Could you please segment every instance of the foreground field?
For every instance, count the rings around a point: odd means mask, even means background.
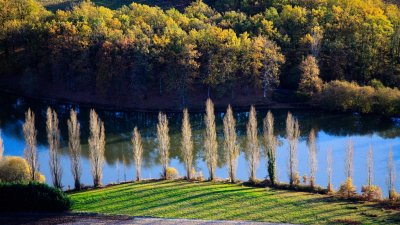
[[[400,222],[400,211],[377,208],[374,203],[358,203],[339,201],[325,195],[259,188],[247,187],[240,184],[229,184],[202,182],[198,183],[191,183],[183,181],[151,181],[118,185],[106,188],[69,194],[75,203],[73,207],[73,211],[94,212],[108,214],[121,214],[133,216],[148,216],[166,218],[182,218],[216,220],[240,220],[295,223],[308,224],[330,224],[334,223],[343,224],[395,224]]]

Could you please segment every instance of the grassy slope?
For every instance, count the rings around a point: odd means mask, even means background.
[[[229,184],[203,182],[199,183],[190,183],[183,181],[164,181],[156,182],[143,182],[118,185],[106,188],[70,194],[75,203],[73,207],[73,211],[95,212],[109,214],[124,214],[134,216],[147,216],[173,218],[211,219],[226,220],[245,220],[310,224],[331,224],[339,219],[368,224],[391,224],[399,223],[400,212],[392,210],[385,210],[375,207],[373,203],[355,203],[335,200],[325,195],[278,190],[247,187],[240,184],[235,185]]]

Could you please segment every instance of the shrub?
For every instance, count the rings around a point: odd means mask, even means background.
[[[365,185],[367,186],[362,186],[362,195],[363,199],[370,201],[374,201],[381,200],[382,198],[382,192],[381,188],[375,185]]]
[[[26,182],[30,180],[31,179],[30,170],[29,166],[27,162],[24,158],[13,156],[6,156],[0,163],[0,181],[5,182]],[[37,173],[36,177],[36,181],[43,183],[45,182],[45,178],[43,174]]]
[[[204,181],[204,177],[202,171],[197,171],[199,172],[193,171],[195,172],[193,178],[194,180],[199,181]]]
[[[397,201],[400,197],[398,193],[397,193],[395,189],[391,189],[389,193],[389,200],[392,201]]]
[[[400,114],[400,90],[396,88],[382,87],[375,82],[373,83],[374,87],[368,86],[360,86],[354,82],[340,81],[336,80],[325,84],[320,98],[322,107],[328,110],[345,111],[353,111],[363,113],[377,113],[390,116]]]
[[[357,195],[356,191],[356,187],[354,186],[352,182],[352,178],[347,178],[345,182],[340,187],[339,191],[337,193],[340,197],[347,198],[351,198],[356,196]]]
[[[58,189],[51,187],[46,184],[43,184],[34,182],[26,184],[22,183],[0,183],[0,196],[1,202],[0,207],[0,211],[53,211],[64,211],[69,210],[72,205],[72,202],[65,193]]]
[[[385,87],[380,80],[374,79],[372,79],[369,83],[369,85],[375,89],[385,88],[383,87]]]
[[[166,179],[169,180],[173,180],[178,178],[179,176],[177,169],[173,167],[167,167],[166,172]]]

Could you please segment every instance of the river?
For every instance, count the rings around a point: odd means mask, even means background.
[[[370,145],[374,148],[374,183],[382,188],[385,196],[387,196],[387,160],[389,149],[393,147],[394,157],[398,173],[400,169],[400,119],[374,115],[342,114],[328,113],[316,110],[301,110],[290,110],[299,121],[301,133],[298,152],[298,166],[300,177],[309,173],[306,140],[310,130],[314,128],[317,134],[318,162],[317,184],[326,187],[327,183],[326,162],[327,148],[333,148],[333,183],[336,190],[345,178],[344,169],[346,142],[351,139],[354,144],[354,182],[359,192],[362,185],[366,184],[367,152]],[[81,107],[77,105],[30,99],[7,94],[0,94],[0,126],[5,148],[5,155],[22,156],[25,146],[22,130],[22,125],[24,121],[24,113],[29,107],[36,113],[36,125],[38,132],[38,143],[40,170],[46,177],[46,182],[51,183],[51,178],[49,168],[46,130],[45,126],[47,106],[51,106],[58,114],[60,122],[62,151],[62,165],[63,173],[62,182],[65,189],[72,188],[73,183],[68,152],[68,140],[67,121],[71,107],[77,109],[81,127],[82,151],[82,184],[92,185],[87,142],[89,132],[88,128],[89,108]],[[125,112],[96,109],[105,124],[106,134],[106,140],[105,163],[103,173],[103,184],[135,179],[135,171],[130,143],[131,132],[136,125],[142,134],[144,149],[144,159],[142,171],[143,178],[160,178],[161,168],[158,160],[156,136],[157,112]],[[277,151],[278,181],[288,182],[288,146],[285,136],[285,121],[288,110],[282,109],[272,111],[274,115],[276,132],[282,144]],[[178,169],[181,176],[185,173],[180,155],[180,142],[182,113],[168,113],[171,140],[170,165]],[[196,171],[201,171],[204,176],[208,178],[208,171],[203,159],[203,134],[204,130],[203,113],[191,113],[190,118],[193,131]],[[245,128],[248,117],[248,112],[236,112],[238,140],[241,146],[241,153],[238,160],[237,177],[242,180],[248,180],[248,166],[243,153],[245,135]],[[227,178],[228,174],[222,155],[223,128],[222,124],[223,112],[216,112],[217,130],[221,156],[218,161],[217,177]],[[262,179],[267,176],[266,161],[263,155],[257,171],[257,178]],[[261,142],[262,120],[268,111],[257,111],[259,133]],[[397,189],[400,190],[400,177],[397,181]]]

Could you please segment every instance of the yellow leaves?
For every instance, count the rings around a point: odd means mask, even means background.
[[[304,8],[299,6],[285,5],[283,8],[280,16],[283,21],[288,21],[296,23],[303,24],[307,22],[307,17],[306,19],[307,14],[307,10]]]
[[[381,200],[382,198],[382,191],[380,187],[375,185],[365,185],[367,186],[362,186],[361,193],[362,191],[362,196],[365,200],[372,201]]]
[[[30,180],[30,169],[27,161],[23,158],[15,156],[8,156],[6,157],[0,161],[0,181],[9,182],[25,182]],[[45,182],[45,178],[43,174],[37,173],[36,178],[37,176],[37,181],[43,183]]]
[[[311,44],[313,41],[313,36],[312,38],[311,34],[306,34],[305,36],[300,39],[300,43],[304,45],[309,44]]]
[[[352,178],[347,178],[345,182],[341,185],[339,190],[337,194],[341,197],[346,198],[351,198],[355,196],[356,196],[356,188],[353,184]]]
[[[267,35],[269,37],[274,37],[278,34],[278,30],[274,27],[274,25],[273,21],[268,20],[264,19],[261,22],[261,29],[260,33],[263,34]]]
[[[158,36],[157,34],[155,35],[154,35],[152,40],[154,44],[161,47],[165,47],[170,43],[170,39],[167,37],[163,35],[164,36]]]

